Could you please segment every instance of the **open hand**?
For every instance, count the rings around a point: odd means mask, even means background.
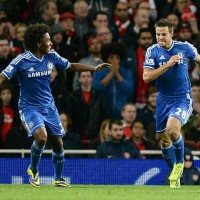
[[[110,68],[112,65],[108,63],[103,63],[95,67],[95,71],[99,71],[103,69],[104,68]]]

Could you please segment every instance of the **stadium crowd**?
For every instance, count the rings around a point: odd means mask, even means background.
[[[147,48],[155,43],[154,23],[161,17],[167,18],[174,26],[174,39],[180,41],[187,41],[194,45],[200,53],[200,34],[199,30],[200,18],[200,0],[78,0],[0,0],[0,72],[19,54],[25,51],[23,40],[24,34],[28,26],[35,23],[46,23],[50,28],[50,34],[52,42],[52,49],[71,62],[77,62],[95,66],[105,62],[112,64],[111,69],[105,69],[97,73],[87,72],[58,71],[54,69],[51,75],[51,89],[66,134],[63,139],[65,149],[97,149],[97,157],[106,158],[159,158],[161,157],[140,155],[140,150],[156,150],[160,149],[159,141],[155,133],[155,117],[157,90],[154,82],[150,84],[144,83],[142,76],[143,72],[143,65]],[[5,82],[0,89],[0,149],[30,149],[32,142],[21,122],[19,117],[17,103],[19,95],[19,88],[17,78],[13,78],[10,82]],[[182,134],[185,140],[185,145],[192,150],[200,150],[200,73],[192,61],[188,68],[192,86],[192,95],[194,102],[194,109],[189,121],[182,129]],[[73,158],[78,155],[68,155]]]

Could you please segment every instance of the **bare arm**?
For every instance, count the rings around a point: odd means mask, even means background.
[[[108,63],[103,63],[99,65],[95,66],[93,66],[77,63],[71,63],[70,69],[73,71],[80,71],[78,72],[83,71],[98,71],[104,68],[108,68],[112,65]]]
[[[2,73],[0,75],[0,85],[6,80],[6,76]]]
[[[143,78],[144,82],[148,83],[156,79],[160,76],[171,67],[172,67],[177,63],[179,62],[179,56],[177,55],[173,55],[175,56],[172,56],[168,62],[162,66],[156,69],[154,69],[144,68],[143,74]]]
[[[195,60],[196,64],[196,67],[199,74],[200,74],[200,55],[198,54]]]

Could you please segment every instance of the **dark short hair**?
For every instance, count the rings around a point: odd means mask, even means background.
[[[192,81],[191,84],[192,88],[194,86],[200,87],[200,81]]]
[[[82,72],[90,72],[92,77],[93,77],[93,72],[91,71],[82,71],[78,72],[78,74],[79,78],[80,77]]]
[[[153,35],[150,29],[146,27],[147,28],[141,28],[138,35],[138,39],[141,35],[141,34],[145,32],[146,34],[146,32],[151,33],[153,39]]]
[[[27,29],[24,36],[24,42],[26,49],[32,51],[32,52],[36,52],[36,51],[38,47],[38,42],[39,44],[42,40],[45,33],[49,32],[49,27],[47,25],[43,24],[41,24],[37,23],[37,24],[30,25]]]
[[[156,22],[154,27],[156,28],[157,27],[168,27],[169,31],[169,32],[173,32],[174,27],[172,23],[166,19],[165,18],[161,18],[160,20]]]
[[[10,85],[12,84],[5,82],[7,83],[2,84],[0,87],[0,93],[4,90],[8,90],[13,94],[14,89],[13,86],[14,85]]]
[[[146,92],[146,98],[147,98],[152,94],[158,92],[157,87],[155,86],[150,86]]]
[[[113,129],[112,128],[113,123],[114,124],[118,125],[123,126],[123,124],[121,120],[111,120],[109,124],[109,130]]]
[[[111,42],[113,43],[106,44],[102,46],[101,55],[104,62],[107,62],[109,56],[113,54],[116,55],[118,55],[120,58],[120,60],[124,57],[125,51],[124,45],[122,43],[116,42]]]
[[[108,13],[104,11],[101,10],[101,11],[96,12],[94,16],[94,19],[92,20],[96,20],[98,15],[106,15],[107,17],[108,18],[109,18],[108,15]]]

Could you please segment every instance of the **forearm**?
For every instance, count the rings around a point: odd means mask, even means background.
[[[1,73],[0,76],[0,86],[6,79],[5,75]]]
[[[104,79],[102,79],[101,83],[105,86],[107,86],[112,78],[113,78],[114,74],[114,72],[110,71]]]
[[[123,78],[119,71],[116,72],[116,77],[119,82],[123,81]]]
[[[195,61],[197,70],[200,75],[200,55],[198,55],[196,60]]]
[[[79,63],[71,63],[71,65],[70,69],[73,71],[80,71],[78,72],[85,71],[95,71],[95,66],[92,66]]]
[[[151,69],[145,68],[143,74],[143,78],[144,82],[148,83],[155,80],[156,79],[160,76],[171,67],[170,66],[167,62],[166,64],[156,69]]]

